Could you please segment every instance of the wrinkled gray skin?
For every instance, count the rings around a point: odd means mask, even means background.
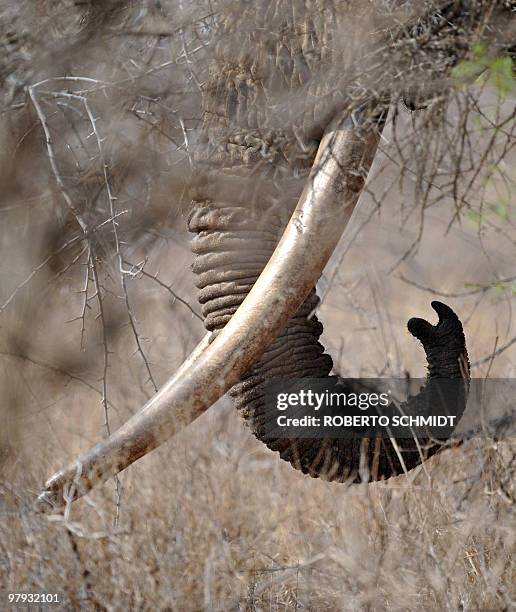
[[[415,69],[405,82],[391,75],[383,63],[375,67],[376,51],[385,43],[382,35],[366,45],[360,31],[371,27],[369,13],[355,13],[353,27],[358,41],[339,38],[339,32],[350,31],[349,16],[340,2],[308,1],[280,3],[263,0],[252,5],[232,4],[220,24],[220,40],[203,98],[203,137],[198,150],[196,174],[203,175],[196,188],[188,218],[188,229],[195,234],[191,244],[195,257],[193,267],[207,330],[217,332],[228,322],[248,293],[271,256],[301,192],[324,126],[335,113],[355,107],[355,99],[375,98],[379,105],[388,103],[389,99],[403,97],[409,107],[423,106],[425,97],[442,87],[448,70],[466,50],[455,44],[448,50],[437,44],[423,52],[434,60],[429,69],[427,61],[418,79]],[[288,440],[275,438],[271,429],[275,420],[268,412],[263,399],[274,378],[328,377],[333,363],[318,340],[323,326],[312,313],[319,300],[313,290],[288,326],[246,376],[230,391],[236,405],[257,437],[295,467],[311,475],[337,480],[360,480],[365,460],[369,479],[386,478],[417,466],[423,458],[436,452],[440,445],[422,443],[422,453],[413,440],[399,440],[397,446],[403,457],[403,465],[391,441]],[[469,379],[469,366],[462,325],[449,306],[433,302],[440,321],[435,327],[417,318],[409,321],[409,330],[423,344],[429,367],[429,380],[444,377],[461,381]],[[457,33],[438,15],[413,27],[421,29],[435,27],[434,43],[444,31],[456,44],[462,27],[474,28],[476,16],[460,10],[460,3],[449,3],[447,19],[455,18]],[[416,398],[411,398],[404,408],[410,412],[431,401],[431,384]],[[467,385],[459,384],[454,399],[459,413],[464,409]],[[425,82],[425,90],[407,86],[407,82]],[[401,55],[396,68],[405,61]]]
[[[311,314],[318,302],[311,286],[327,262],[359,196],[374,155],[389,104],[402,96],[408,107],[424,107],[428,98],[446,91],[451,67],[467,54],[471,44],[489,33],[490,52],[496,53],[506,45],[497,24],[506,23],[508,3],[483,0],[432,2],[433,12],[421,19],[403,12],[406,7],[428,10],[429,3],[393,0],[375,3],[358,1],[308,0],[242,2],[230,0],[216,19],[209,52],[213,60],[208,76],[203,74],[203,119],[196,153],[188,225],[193,234],[194,271],[208,335],[180,369],[143,408],[113,434],[51,477],[38,499],[37,506],[46,510],[68,503],[151,451],[210,407],[228,388],[256,436],[297,468],[309,474],[336,480],[382,479],[412,468],[440,447],[432,441],[421,440],[421,449],[413,440],[287,441],[276,438],[264,396],[275,379],[323,378],[331,387],[331,361],[318,341],[323,327]],[[453,382],[452,409],[456,415],[464,410],[469,378],[469,364],[461,322],[447,305],[432,302],[440,320],[435,327],[419,318],[409,320],[409,331],[422,342],[430,370],[426,386],[403,406],[405,412],[424,413],[437,402],[436,382],[442,378]],[[296,210],[272,259],[271,255],[298,199]],[[379,10],[396,6],[402,23]],[[354,381],[353,390],[365,383]]]

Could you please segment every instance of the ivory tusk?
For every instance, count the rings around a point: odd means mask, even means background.
[[[297,206],[272,257],[246,298],[228,323],[211,343],[207,335],[182,367],[144,407],[108,438],[80,456],[72,463],[51,478],[38,498],[38,506],[42,509],[56,508],[81,496],[97,484],[103,482],[158,446],[207,409],[240,379],[284,328],[303,302],[318,279],[337,244],[355,208],[374,158],[384,120],[384,114],[374,116],[371,110],[366,108],[356,112],[344,119],[334,120],[323,136],[311,171]]]

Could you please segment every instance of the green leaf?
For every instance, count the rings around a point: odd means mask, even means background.
[[[508,207],[508,203],[507,201],[500,198],[496,205],[494,209],[495,214],[501,219],[505,221],[507,221],[509,217]]]
[[[477,212],[472,210],[468,212],[468,218],[476,227],[480,227],[482,222],[482,220],[481,215]]]
[[[486,46],[482,43],[477,43],[473,45],[473,53],[476,60],[481,59],[485,57],[486,53]]]
[[[485,65],[483,62],[476,60],[464,60],[460,62],[453,68],[451,73],[453,78],[457,80],[462,82],[466,81],[472,81],[476,79],[485,69]]]
[[[489,81],[502,97],[506,96],[511,92],[514,87],[515,83],[513,72],[513,62],[511,57],[497,57],[489,63]]]
[[[501,281],[498,281],[493,284],[493,290],[494,288],[497,293],[504,293],[506,289],[506,285],[505,283]]]

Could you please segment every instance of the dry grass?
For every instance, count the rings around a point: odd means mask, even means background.
[[[62,324],[77,312],[79,301],[72,300],[73,277],[55,291],[33,289],[24,309],[5,311],[3,345],[9,350],[0,357],[3,400],[0,517],[0,588],[61,592],[68,600],[64,609],[155,610],[509,610],[514,600],[514,443],[477,440],[434,459],[425,470],[383,485],[345,487],[307,478],[279,460],[252,437],[224,399],[175,439],[123,472],[118,527],[112,527],[117,508],[113,481],[74,505],[67,521],[41,518],[30,507],[43,481],[56,469],[101,438],[104,430],[100,388],[102,347],[97,334],[87,333],[85,352],[78,352],[80,324]],[[427,313],[429,295],[384,273],[405,246],[393,237],[390,225],[380,221],[369,224],[348,253],[322,308],[326,339],[342,371],[370,375],[385,367],[387,372],[422,374],[424,361],[417,343],[401,332],[408,316]],[[171,303],[162,288],[140,282],[132,293],[142,335],[150,339],[152,366],[160,385],[199,339],[203,327],[182,304]],[[485,259],[470,243],[468,234],[444,235],[442,218],[427,223],[432,246],[404,268],[407,274],[424,269],[423,281],[449,291],[463,286],[464,278],[482,278]],[[113,329],[109,392],[111,425],[115,427],[137,409],[152,391],[132,341],[130,328]],[[479,304],[476,297],[452,300],[464,319],[473,361],[492,350],[497,321],[511,321],[504,295],[487,293]],[[178,265],[164,275],[178,293],[194,302],[194,292],[188,272],[188,253],[173,243],[160,249],[160,256]],[[466,269],[441,275],[445,247],[453,257],[463,256]],[[490,368],[496,375],[510,375],[513,361],[508,350]],[[376,264],[362,266],[364,248]],[[474,370],[482,376],[489,364]],[[345,240],[335,258],[347,248]]]
[[[430,478],[423,472],[388,483],[348,488],[306,478],[258,447],[233,416],[205,419],[177,441],[133,467],[123,476],[124,490],[119,527],[113,530],[113,483],[75,506],[67,522],[60,517],[45,519],[35,515],[30,506],[39,481],[32,476],[1,484],[1,511],[2,589],[62,592],[68,603],[64,609],[162,610],[509,610],[514,600],[514,484],[515,448],[507,443],[472,442],[460,450],[450,450],[428,467]]]
[[[198,117],[191,116],[200,96],[197,80],[205,77],[210,27],[212,2],[8,2],[0,11],[0,28],[6,52],[1,59],[0,252],[0,589],[63,593],[65,610],[312,610],[317,611],[510,610],[516,602],[514,504],[515,440],[475,440],[441,454],[416,472],[388,483],[347,487],[307,478],[277,458],[252,437],[224,399],[177,437],[122,473],[119,502],[112,481],[77,503],[64,516],[42,517],[31,511],[34,497],[49,474],[106,435],[106,413],[112,430],[127,419],[170,376],[203,334],[196,306],[186,234],[180,213],[185,193],[189,147],[198,134]],[[474,376],[516,377],[514,171],[513,92],[503,102],[485,82],[455,92],[447,106],[435,100],[427,111],[412,115],[397,107],[397,124],[386,129],[371,181],[355,218],[320,283],[325,342],[340,372],[354,376],[423,375],[424,363],[419,345],[403,330],[409,316],[431,316],[430,299],[443,296],[463,318]],[[115,244],[113,217],[105,191],[108,182],[117,197],[120,245]],[[43,136],[44,122],[50,132],[61,186],[51,168]],[[66,193],[92,232],[81,242],[77,211],[67,206]],[[26,88],[43,79],[51,80],[32,91],[40,105],[40,115]],[[92,83],[59,80],[64,74],[95,79]],[[91,109],[98,118],[99,139],[92,135]],[[119,273],[121,255],[137,267]],[[108,161],[109,177],[103,174],[103,159]]]

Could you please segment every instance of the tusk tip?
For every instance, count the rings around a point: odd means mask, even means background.
[[[47,514],[57,510],[63,506],[63,492],[62,473],[58,473],[46,482],[44,488],[40,493],[34,503],[35,509],[43,514]]]
[[[34,509],[38,512],[42,514],[49,514],[58,508],[57,499],[50,490],[45,490],[38,496],[34,503]]]
[[[61,470],[49,479],[45,484],[43,489],[34,502],[35,509],[40,512],[46,514],[56,511],[62,508],[66,505],[66,500],[69,496],[65,492],[69,488],[65,485],[69,482],[73,487],[74,481],[73,476],[66,470]],[[74,497],[75,490],[70,488],[70,492]]]

